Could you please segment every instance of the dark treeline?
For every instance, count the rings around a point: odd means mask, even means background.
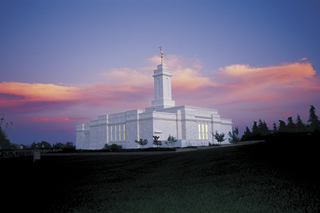
[[[291,142],[295,141],[308,140],[308,142],[315,141],[320,139],[320,122],[318,117],[315,112],[316,111],[315,107],[312,105],[310,106],[308,124],[304,124],[298,114],[295,122],[291,116],[287,118],[287,124],[284,120],[279,120],[279,126],[274,122],[271,129],[267,126],[266,122],[259,119],[259,121],[254,121],[251,130],[246,125],[246,129],[241,139],[242,141],[253,140],[259,140],[274,141],[272,142],[279,141],[287,141],[291,140]]]
[[[35,142],[31,143],[31,149],[61,149],[66,150],[64,149],[72,150],[76,148],[73,144],[73,142],[68,142],[64,143],[58,142],[57,143],[52,145],[49,143],[45,141],[35,143],[37,142],[33,141]]]

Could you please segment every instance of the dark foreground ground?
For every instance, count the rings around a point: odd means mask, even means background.
[[[1,207],[15,212],[19,210],[38,212],[155,212],[254,212],[320,212],[319,152],[314,147],[296,145],[289,147],[266,143],[260,143],[251,145],[192,151],[193,152],[173,153],[151,156],[100,156],[42,157],[39,162],[33,163],[31,157],[0,159],[1,171],[1,190],[2,194]]]

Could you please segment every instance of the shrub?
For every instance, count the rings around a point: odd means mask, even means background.
[[[162,145],[162,142],[158,139],[161,137],[157,136],[153,136],[153,144],[157,146],[157,147]]]
[[[221,144],[221,141],[222,143],[225,139],[224,136],[225,138],[225,134],[223,133],[219,134],[216,130],[216,134],[214,134],[212,133],[216,140]]]
[[[148,143],[148,140],[146,139],[140,139],[139,141],[137,140],[134,141],[139,144],[139,145],[143,147],[144,146]]]
[[[110,145],[109,144],[105,144],[103,148],[104,149],[110,149]]]
[[[235,144],[239,142],[240,140],[239,136],[238,138],[239,132],[238,127],[236,127],[234,131],[233,129],[233,131],[228,133],[229,137],[229,142],[233,144]]]
[[[122,145],[112,144],[110,147],[111,150],[118,150],[122,149]]]
[[[169,135],[168,139],[167,140],[166,142],[165,140],[165,144],[169,146],[173,147],[177,141],[177,139],[172,136]]]

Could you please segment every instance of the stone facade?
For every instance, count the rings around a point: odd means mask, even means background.
[[[139,148],[139,145],[134,140],[147,139],[149,143],[144,147],[153,147],[153,135],[159,135],[162,142],[162,147],[166,147],[164,142],[169,135],[174,136],[177,140],[176,147],[196,146],[207,145],[210,143],[217,143],[211,133],[220,132],[228,136],[228,132],[232,132],[232,123],[231,119],[220,118],[217,110],[190,106],[175,106],[175,103],[172,99],[171,92],[171,71],[167,69],[166,64],[160,64],[154,72],[154,95],[155,99],[152,102],[152,106],[143,110],[133,110],[120,113],[98,116],[98,119],[84,124],[78,124],[76,127],[76,149],[99,149],[103,148],[105,144],[118,144],[125,148]],[[229,143],[227,139],[222,143]]]

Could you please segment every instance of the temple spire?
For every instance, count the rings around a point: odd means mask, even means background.
[[[162,109],[175,106],[175,102],[172,100],[171,85],[171,72],[172,71],[167,68],[166,64],[161,64],[157,66],[157,70],[154,70],[154,76],[153,74],[154,80],[154,99],[152,102],[152,107],[155,107],[159,109]]]

